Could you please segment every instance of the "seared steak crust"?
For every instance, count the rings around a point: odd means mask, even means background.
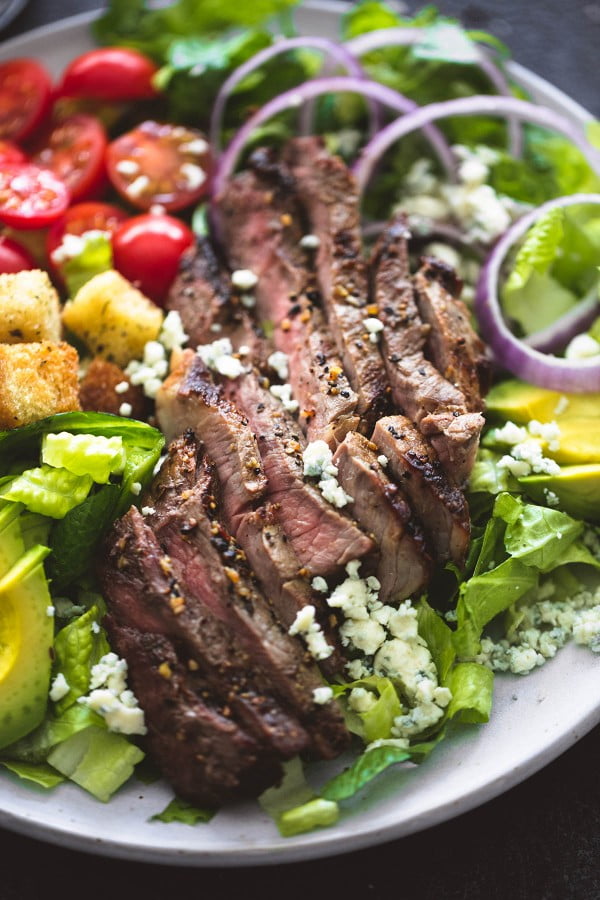
[[[467,412],[467,402],[462,391],[444,377],[423,354],[432,327],[423,323],[417,308],[413,283],[410,276],[407,239],[409,235],[403,218],[395,221],[383,232],[374,250],[371,263],[374,283],[374,297],[384,329],[382,333],[382,350],[395,406],[409,417],[432,443],[449,478],[461,488],[466,483],[474,462],[484,421],[480,413]]]
[[[284,157],[292,172],[313,233],[318,237],[319,245],[316,256],[317,275],[327,318],[350,382],[358,397],[357,411],[367,428],[371,427],[386,408],[386,379],[382,361],[377,345],[370,340],[364,323],[368,315],[368,285],[366,265],[362,259],[359,223],[358,194],[350,172],[339,158],[330,156],[317,138],[298,138],[287,143]]]
[[[204,237],[197,237],[195,246],[187,250],[182,256],[179,272],[170,290],[165,309],[177,311],[180,315],[184,329],[188,336],[191,346],[207,343],[215,339],[216,335],[212,329],[213,324],[218,327],[228,322],[231,312],[231,287],[229,277],[220,264],[210,241]]]
[[[412,521],[412,511],[396,484],[391,481],[378,461],[375,445],[358,433],[349,433],[336,451],[333,460],[338,469],[338,480],[344,489],[353,499],[350,509],[367,532],[373,534],[379,551],[376,574],[381,584],[380,599],[386,603],[399,601],[413,595],[424,587],[428,580],[432,562],[426,548],[424,538],[418,525]]]
[[[470,521],[467,503],[463,493],[450,485],[434,451],[408,419],[402,416],[390,416],[379,420],[374,430],[372,439],[382,453],[388,458],[391,471],[421,522],[437,560],[441,562],[451,560],[459,567],[464,564],[470,536]]]
[[[482,398],[489,384],[489,365],[486,359],[484,345],[471,326],[467,308],[458,298],[460,286],[453,269],[445,263],[433,258],[425,257],[419,270],[414,277],[417,301],[423,319],[430,327],[428,338],[429,353],[440,372],[463,393],[467,409],[471,412],[481,412],[483,407]]]

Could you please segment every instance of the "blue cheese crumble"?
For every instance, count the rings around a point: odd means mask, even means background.
[[[298,635],[303,639],[311,656],[316,660],[327,659],[333,652],[333,648],[327,642],[323,633],[320,625],[315,618],[315,607],[312,605],[306,605],[299,610],[294,621],[288,630],[288,632],[291,636]]]
[[[526,426],[519,426],[510,421],[500,428],[492,430],[484,443],[505,445],[510,448],[510,453],[502,456],[498,462],[498,467],[507,470],[516,478],[527,476],[533,473],[557,474],[561,471],[556,461],[544,455],[544,449],[555,453],[560,447],[560,428],[556,422],[542,423],[532,419]]]
[[[245,372],[246,370],[238,356],[234,355],[232,344],[229,338],[223,338],[206,345],[200,345],[196,348],[196,352],[208,368],[228,378],[233,379],[237,378]]]
[[[53,702],[57,702],[68,694],[70,690],[70,687],[63,673],[58,673],[52,683],[49,693],[49,697]]]
[[[117,733],[142,735],[147,733],[143,711],[139,706],[137,699],[133,693],[127,686],[127,662],[112,651],[103,656],[91,671],[89,695],[78,698],[78,702],[93,710],[103,717],[109,730]]]
[[[333,463],[333,453],[324,440],[318,440],[308,444],[303,453],[303,472],[305,477],[314,477],[319,479],[318,486],[325,500],[329,502],[337,508],[341,508],[354,501],[352,497],[345,492],[337,480],[338,469]]]

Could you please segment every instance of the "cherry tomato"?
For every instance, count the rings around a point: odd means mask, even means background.
[[[51,170],[64,181],[71,193],[73,200],[81,200],[94,198],[100,194],[105,184],[104,156],[107,145],[107,139],[105,129],[99,120],[93,116],[79,113],[71,116],[56,124],[37,141],[32,151],[31,161],[35,164]]]
[[[189,206],[205,194],[208,188],[210,161],[208,144],[201,132],[186,127],[145,121],[141,125],[119,137],[109,144],[106,157],[108,175],[116,190],[133,205],[146,210],[157,204],[169,211],[176,210]]]
[[[9,141],[0,140],[0,164],[7,163],[23,163],[27,161],[27,158],[24,152],[15,144]]]
[[[142,292],[159,304],[164,300],[178,270],[181,255],[194,241],[194,234],[183,222],[170,216],[159,214],[144,214],[129,219],[113,234],[113,251],[115,268],[126,278],[137,285]]]
[[[26,58],[19,58],[0,64],[0,139],[18,141],[30,136],[42,122],[50,108],[52,84],[50,76],[44,67],[35,60]]]
[[[53,172],[30,164],[4,164],[0,169],[0,222],[17,229],[33,229],[45,227],[65,212],[70,200],[68,188]]]
[[[61,278],[60,264],[56,263],[52,257],[53,252],[62,244],[65,234],[81,235],[87,231],[96,230],[108,232],[112,235],[127,218],[127,214],[119,208],[111,204],[96,202],[87,202],[71,206],[66,213],[54,222],[48,231],[46,242],[46,247],[50,266],[55,276]]]
[[[107,47],[90,51],[74,59],[66,68],[58,92],[59,96],[78,97],[88,97],[111,101],[143,99],[155,97],[158,93],[151,82],[158,67],[147,57],[135,50],[115,47]]]
[[[0,273],[15,273],[24,270],[37,268],[37,265],[33,258],[25,248],[17,242],[5,236],[0,235]]]

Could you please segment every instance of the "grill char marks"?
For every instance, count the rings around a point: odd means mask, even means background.
[[[224,386],[226,396],[246,415],[257,440],[262,462],[268,481],[269,501],[279,508],[279,520],[301,565],[306,567],[312,574],[329,575],[351,560],[362,558],[373,549],[373,542],[355,523],[324,500],[317,488],[305,482],[303,475],[302,451],[306,442],[296,422],[284,412],[281,406],[268,392],[261,388],[255,376],[249,374]]]
[[[212,382],[208,372],[199,357],[191,351],[183,351],[175,369],[163,384],[157,395],[156,410],[158,422],[170,441],[190,427],[202,437],[209,455],[216,463],[221,483],[224,487],[224,511],[228,528],[235,534],[242,516],[255,507],[266,492],[267,485],[256,440],[246,418],[230,403],[224,400],[220,391]]]
[[[231,314],[231,295],[229,278],[222,269],[208,238],[198,237],[194,247],[185,252],[181,260],[179,273],[171,288],[166,305],[167,309],[179,312],[184,329],[188,335],[192,346],[211,342],[216,336],[211,329],[212,325],[222,326],[229,321]]]
[[[403,416],[391,416],[380,419],[375,428],[372,439],[382,453],[388,458],[391,471],[421,522],[436,558],[440,563],[451,559],[459,568],[464,564],[470,536],[470,522],[467,503],[462,492],[449,484],[433,448],[427,443],[409,420]]]
[[[117,653],[128,661],[128,681],[146,714],[148,733],[145,741],[154,759],[179,796],[198,806],[215,806],[241,796],[257,796],[281,774],[281,764],[232,719],[230,709],[218,701],[202,677],[180,661],[173,644],[166,637],[119,625],[113,617],[106,617],[105,622],[112,645]],[[159,667],[167,665],[170,672],[169,678],[160,674]]]
[[[185,662],[192,660],[219,702],[228,706],[236,720],[270,756],[276,759],[285,759],[304,749],[308,743],[308,735],[295,719],[287,713],[276,700],[257,689],[252,681],[255,668],[244,647],[239,647],[218,612],[219,600],[209,582],[202,598],[185,595],[173,574],[170,559],[158,542],[150,527],[133,507],[115,526],[108,540],[108,555],[100,573],[104,593],[111,618],[119,627],[162,636],[178,648],[178,657]]]
[[[384,602],[394,602],[407,598],[422,589],[428,581],[432,562],[426,549],[424,538],[418,526],[412,522],[412,512],[397,485],[390,480],[378,461],[374,445],[357,432],[347,436],[334,455],[333,461],[338,469],[338,480],[344,489],[354,499],[349,509],[357,518],[366,531],[373,534],[379,550],[379,556],[376,573],[381,584],[380,599]]]
[[[386,408],[386,377],[377,345],[371,342],[365,328],[364,320],[368,315],[368,287],[366,266],[361,257],[358,200],[356,186],[349,171],[339,158],[329,156],[318,138],[301,138],[290,141],[286,146],[284,157],[296,181],[298,193],[305,208],[311,230],[320,241],[316,256],[317,277],[328,321],[350,383],[358,396],[357,412],[368,430]]]
[[[381,336],[383,356],[395,406],[402,410],[431,442],[449,478],[461,487],[466,483],[474,462],[484,419],[478,412],[469,412],[466,398],[460,389],[449,382],[425,356],[424,352],[431,326],[423,323],[415,301],[415,290],[410,276],[407,239],[409,235],[404,219],[397,219],[385,230],[376,244],[371,261],[374,286],[374,297],[379,309],[379,317],[385,326]]]
[[[425,322],[430,325],[428,340],[429,352],[435,364],[443,375],[463,393],[467,409],[471,412],[482,412],[482,397],[489,384],[490,371],[483,344],[471,327],[467,308],[457,297],[460,290],[460,284],[452,268],[440,260],[425,257],[419,270],[414,277],[418,307]]]
[[[238,651],[247,656],[251,683],[263,698],[273,697],[297,719],[310,736],[309,748],[320,757],[328,758],[337,755],[346,744],[347,734],[337,707],[331,704],[322,706],[314,704],[312,691],[323,683],[318,671],[298,640],[291,638],[261,593],[246,562],[245,556],[218,520],[217,485],[212,464],[198,458],[199,444],[190,432],[172,446],[170,468],[176,468],[176,478],[189,478],[197,458],[200,472],[183,491],[174,487],[174,478],[168,467],[163,476],[159,475],[156,496],[153,500],[156,511],[149,519],[159,541],[169,556],[172,572],[186,599],[178,615],[184,627],[195,630],[198,603],[210,608],[225,624]],[[178,497],[177,505],[172,504],[173,496]]]
[[[277,349],[289,356],[289,381],[302,413],[301,418],[309,440],[323,439],[333,446],[358,424],[358,417],[354,415],[358,398],[349,384],[320,310],[315,305],[319,297],[307,255],[300,246],[302,232],[294,180],[290,172],[267,151],[261,150],[251,155],[250,164],[254,168],[231,179],[224,194],[218,198],[221,228],[232,268],[249,268],[260,277],[255,292],[259,316],[274,323],[273,341]],[[332,383],[327,373],[339,370],[339,374]]]

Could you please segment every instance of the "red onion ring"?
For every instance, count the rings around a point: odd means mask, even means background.
[[[353,55],[346,50],[344,46],[328,39],[315,36],[308,37],[298,37],[281,40],[261,50],[241,65],[230,74],[221,87],[217,95],[211,117],[209,132],[211,144],[218,155],[221,148],[220,138],[225,107],[228,99],[235,87],[254,71],[276,56],[297,49],[314,49],[322,51],[326,57],[337,63],[345,69],[348,75],[360,78],[364,78],[364,71]]]
[[[345,92],[352,92],[374,100],[408,116],[413,116],[420,110],[415,103],[393,89],[369,80],[347,76],[336,76],[329,78],[313,79],[279,95],[267,103],[259,110],[240,128],[223,153],[213,180],[212,196],[220,196],[226,182],[232,174],[244,147],[252,133],[257,127],[275,115],[292,107],[301,105],[312,98],[328,93]],[[454,157],[441,133],[436,129],[431,129],[426,122],[423,130],[432,144],[441,163],[450,177],[454,178]],[[381,134],[388,130],[384,129]]]
[[[511,98],[488,95],[477,95],[469,97],[435,103],[416,109],[386,126],[364,147],[358,160],[353,168],[360,189],[364,190],[379,159],[393,143],[408,134],[442,118],[470,115],[512,116],[516,118],[565,135],[581,151],[596,174],[600,175],[600,152],[591,145],[583,132],[568,119],[548,108],[515,98]]]
[[[409,46],[417,44],[428,31],[424,28],[396,28],[392,27],[377,30],[363,34],[345,43],[345,47],[353,56],[360,57],[371,51],[392,46]],[[473,44],[479,55],[478,65],[500,96],[513,97],[508,81],[500,67],[496,65],[485,49]],[[509,153],[518,159],[521,155],[523,146],[521,130],[518,121],[513,117],[507,116],[509,139]]]
[[[509,250],[526,232],[534,223],[551,210],[579,204],[589,204],[600,205],[600,194],[574,194],[549,201],[522,217],[508,229],[495,246],[481,272],[476,292],[475,310],[483,336],[488,343],[499,365],[526,381],[556,391],[579,393],[600,391],[600,357],[581,360],[569,360],[546,355],[528,345],[512,334],[503,317],[499,299],[500,270]]]

